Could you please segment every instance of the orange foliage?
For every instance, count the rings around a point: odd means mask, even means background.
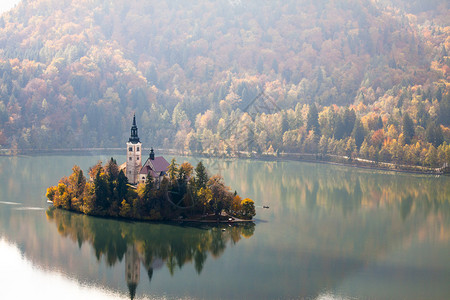
[[[373,134],[371,139],[372,145],[376,146],[380,146],[384,139],[384,133],[383,129],[376,130]]]

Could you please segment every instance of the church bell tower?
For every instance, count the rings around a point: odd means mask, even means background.
[[[138,174],[142,167],[142,159],[141,155],[142,151],[142,145],[139,139],[138,134],[138,127],[137,129],[135,114],[133,117],[133,123],[131,129],[131,135],[127,144],[127,154],[126,169],[128,181],[131,184],[137,184],[138,180]]]

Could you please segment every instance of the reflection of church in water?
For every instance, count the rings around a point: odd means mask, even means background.
[[[151,281],[153,274],[153,270],[162,268],[164,262],[160,259],[156,259],[149,262],[144,257],[140,255],[136,248],[135,243],[127,245],[125,256],[125,276],[130,295],[130,299],[134,299],[136,292],[137,286],[140,281],[140,271],[141,263],[146,268],[149,280]]]

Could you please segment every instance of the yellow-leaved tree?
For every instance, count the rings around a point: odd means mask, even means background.
[[[251,219],[256,215],[254,201],[248,198],[244,198],[246,199],[242,200],[241,204],[242,210],[241,208],[242,217],[246,219]]]

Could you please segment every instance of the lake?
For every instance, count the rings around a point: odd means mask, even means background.
[[[130,222],[98,218],[48,208],[45,197],[46,188],[56,184],[61,177],[70,175],[72,166],[77,163],[87,174],[88,167],[100,160],[107,161],[108,156],[34,156],[0,157],[0,299],[50,299],[261,299],[449,299],[450,292],[450,176],[436,177],[362,169],[340,166],[289,161],[266,161],[207,159],[203,160],[210,173],[221,173],[229,186],[243,197],[255,200],[257,216],[254,225],[213,227]],[[195,165],[197,159],[177,157],[178,162],[189,161]],[[125,155],[115,155],[118,162],[125,161]]]

